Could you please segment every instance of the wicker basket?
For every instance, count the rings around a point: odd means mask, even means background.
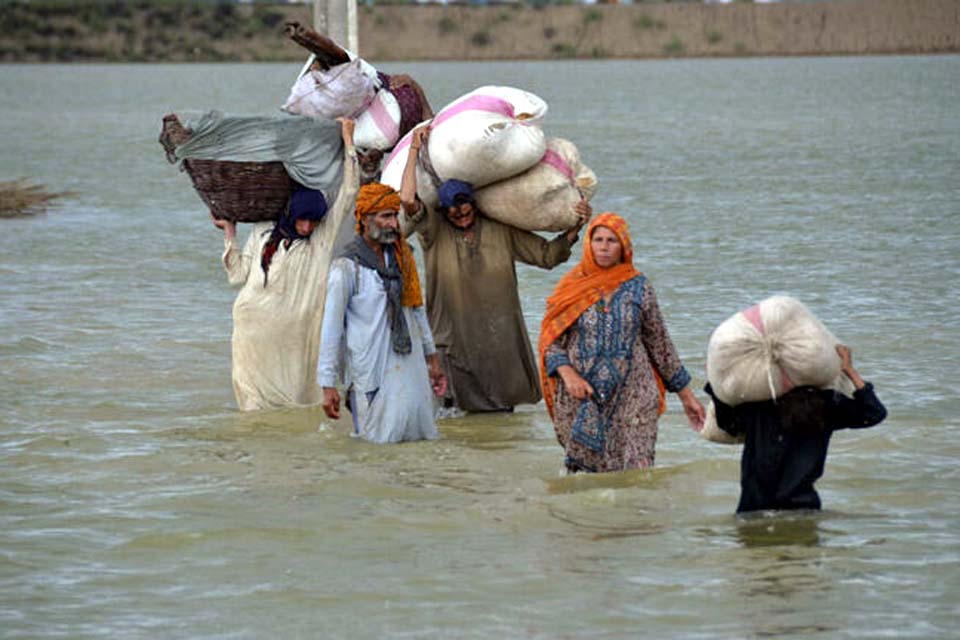
[[[231,220],[237,222],[259,222],[279,219],[285,210],[295,183],[289,176],[281,162],[241,162],[193,159],[184,159],[181,167],[190,177],[194,187],[215,218]],[[174,114],[163,117],[163,126],[159,141],[166,151],[168,161],[175,164],[174,148],[189,138],[192,132],[184,127]]]

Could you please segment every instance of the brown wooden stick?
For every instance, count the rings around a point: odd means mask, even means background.
[[[349,61],[349,56],[346,51],[329,38],[313,30],[303,26],[298,22],[292,21],[285,24],[285,33],[290,39],[316,56],[317,61],[324,70]]]

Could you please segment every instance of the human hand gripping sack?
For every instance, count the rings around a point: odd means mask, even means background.
[[[589,221],[592,216],[593,210],[587,199],[582,197],[581,200],[574,205],[574,210],[578,217],[576,222],[567,232],[567,239],[571,244],[575,242],[581,228]]]

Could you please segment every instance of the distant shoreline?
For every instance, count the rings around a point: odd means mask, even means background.
[[[371,61],[631,59],[829,56],[960,53],[960,0],[868,0],[854,2],[707,5],[696,3],[612,5],[560,5],[540,8],[526,5],[380,5],[359,7],[360,55]],[[310,7],[302,4],[201,4],[165,1],[117,2],[44,0],[0,4],[0,62],[170,63],[175,62],[275,62],[302,61],[307,53],[281,34],[285,21],[311,22]]]

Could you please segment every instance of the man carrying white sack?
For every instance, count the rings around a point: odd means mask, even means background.
[[[576,204],[577,221],[570,229],[549,241],[535,234],[486,218],[476,206],[472,185],[461,180],[448,180],[439,187],[440,212],[430,213],[417,196],[416,169],[418,150],[427,143],[429,128],[422,126],[414,130],[402,179],[400,195],[404,214],[413,223],[410,228],[418,232],[425,256],[427,304],[431,328],[439,351],[443,352],[450,389],[444,404],[469,412],[510,411],[518,404],[538,402],[541,398],[537,363],[530,344],[519,298],[515,262],[519,261],[550,270],[568,259],[581,227],[589,220],[593,210],[585,198]]]
[[[441,397],[447,386],[425,313],[413,254],[398,229],[399,196],[391,187],[377,183],[362,186],[357,197],[356,212],[358,232],[332,265],[327,286],[318,372],[323,394],[323,408],[328,418],[339,419],[341,398],[335,384],[342,373],[347,385],[347,406],[353,416],[354,434],[373,442],[394,442],[435,438],[437,434],[431,390]]]

